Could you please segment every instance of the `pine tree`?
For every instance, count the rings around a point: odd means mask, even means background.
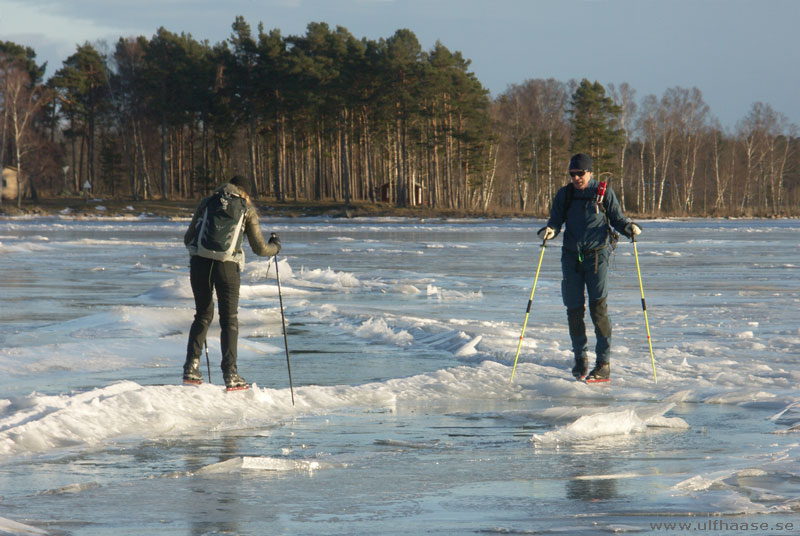
[[[78,48],[75,54],[66,59],[63,66],[50,81],[59,93],[62,108],[70,118],[72,125],[71,130],[73,141],[79,133],[86,139],[88,178],[91,184],[95,185],[95,149],[96,125],[101,115],[108,106],[108,74],[104,57],[88,42]],[[74,189],[79,190],[77,183]]]
[[[7,62],[13,62],[28,73],[31,81],[31,85],[38,85],[42,83],[47,65],[47,61],[41,65],[36,64],[36,52],[30,47],[23,46],[10,41],[0,41],[0,56]]]
[[[603,86],[597,80],[593,83],[584,78],[572,96],[571,102],[572,154],[582,152],[590,155],[594,161],[594,171],[596,176],[607,171],[614,175],[619,173],[619,166],[616,156],[618,150],[624,141],[624,133],[619,126],[622,109],[607,95]]]

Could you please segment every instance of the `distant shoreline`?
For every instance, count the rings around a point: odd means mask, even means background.
[[[96,198],[86,200],[75,197],[58,197],[24,202],[21,208],[17,208],[16,203],[4,199],[0,209],[0,218],[61,216],[81,219],[134,217],[148,217],[172,219],[190,219],[199,200],[156,200],[138,201]],[[546,219],[548,214],[513,211],[471,211],[422,207],[400,208],[388,203],[351,203],[348,207],[342,202],[327,201],[323,202],[277,202],[256,200],[255,204],[261,216],[291,218],[314,217],[348,218],[367,217],[439,218],[458,219],[501,219],[505,218]],[[628,217],[639,220],[682,218],[735,219],[797,219],[799,216],[771,215],[674,215],[666,214],[657,216],[643,215],[627,212]]]
[[[0,217],[41,216],[72,216],[76,218],[115,217],[131,217],[146,216],[176,219],[191,218],[199,200],[155,200],[139,201],[92,198],[85,200],[79,197],[41,199],[37,202],[25,201],[20,209],[16,207],[16,203],[4,200],[0,210]],[[387,203],[351,203],[348,207],[342,202],[329,201],[317,202],[280,202],[258,200],[254,202],[261,217],[285,217],[289,218],[312,217],[350,218],[361,217],[453,218],[504,218],[511,217],[534,218],[544,218],[544,215],[518,212],[487,212],[441,209],[434,209],[427,207],[399,208]]]

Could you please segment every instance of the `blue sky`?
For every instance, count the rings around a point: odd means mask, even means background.
[[[637,101],[650,94],[661,97],[666,89],[678,86],[685,88],[697,87],[724,127],[731,128],[746,115],[755,101],[765,102],[800,126],[800,42],[797,37],[800,20],[800,0],[157,0],[0,0],[0,38],[33,47],[40,61],[49,61],[48,77],[80,43],[104,40],[112,47],[120,36],[143,35],[151,37],[160,26],[214,43],[228,39],[235,16],[242,14],[254,29],[262,21],[266,29],[279,28],[284,35],[304,33],[308,22],[322,21],[347,28],[355,37],[390,37],[397,29],[408,28],[416,34],[424,49],[431,49],[437,40],[471,60],[471,69],[494,96],[503,92],[510,85],[531,78],[553,78],[563,81],[586,78],[605,84],[626,82],[636,90]]]

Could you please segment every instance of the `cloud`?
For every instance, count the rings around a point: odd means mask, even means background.
[[[77,45],[87,42],[96,42],[105,39],[112,47],[119,37],[138,34],[135,28],[111,24],[89,17],[80,10],[73,12],[67,11],[62,4],[46,1],[36,1],[0,0],[0,34],[4,40],[32,47],[37,52],[37,61],[41,63],[48,61],[48,76],[60,67],[63,60],[75,52]]]
[[[129,35],[137,31],[133,28],[111,24],[90,16],[82,14],[81,9],[74,12],[66,11],[61,4],[50,2],[44,2],[9,0],[0,0],[0,34],[5,36],[24,35],[41,35],[42,39],[50,42],[65,41],[74,44],[114,36]]]

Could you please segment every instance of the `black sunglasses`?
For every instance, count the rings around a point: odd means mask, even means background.
[[[574,178],[575,177],[582,177],[585,175],[586,171],[569,171],[569,175]]]

